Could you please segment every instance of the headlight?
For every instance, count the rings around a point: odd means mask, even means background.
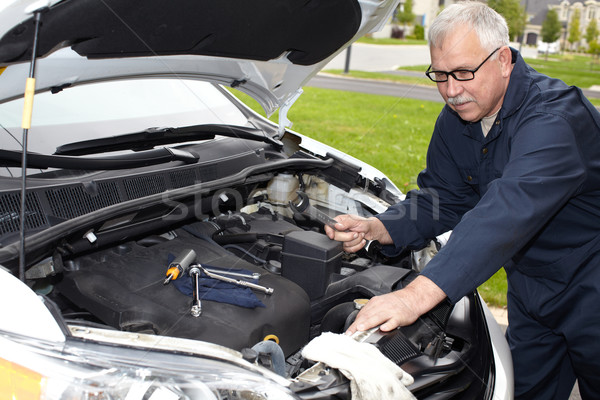
[[[162,350],[143,349],[93,343],[70,338],[66,343],[45,343],[27,338],[4,335],[0,337],[0,399],[114,400],[118,399],[131,400],[215,400],[219,399],[238,400],[297,399],[286,386],[249,368],[222,360],[174,353]]]

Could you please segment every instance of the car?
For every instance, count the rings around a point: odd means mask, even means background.
[[[544,42],[539,42],[537,48],[537,52],[540,54],[557,54],[560,50],[560,44],[558,41],[550,43]]]
[[[448,237],[433,238],[428,248],[386,257],[375,243],[357,254],[349,254],[324,234],[324,226],[342,212],[372,217],[405,196],[380,170],[291,129],[287,113],[309,79],[353,41],[382,27],[398,4],[391,0],[259,1],[8,0],[0,8],[0,208],[0,397],[24,399],[349,399],[352,395],[348,378],[337,369],[305,358],[301,349],[324,332],[343,333],[366,300],[399,289],[415,278]],[[502,331],[476,291],[455,304],[443,303],[411,325],[386,333],[375,330],[361,337],[415,378],[408,388],[418,399],[512,399],[512,363]],[[268,116],[279,110],[278,124],[264,117],[240,101],[240,92],[257,100]]]

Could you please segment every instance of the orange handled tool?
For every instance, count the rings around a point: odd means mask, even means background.
[[[196,260],[196,254],[194,250],[190,249],[189,250],[185,250],[174,260],[170,263],[166,273],[166,278],[163,283],[164,285],[168,284],[171,280],[175,280],[181,275],[185,273],[190,265]]]

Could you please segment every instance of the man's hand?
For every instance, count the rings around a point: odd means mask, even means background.
[[[430,310],[447,297],[445,293],[431,280],[423,276],[419,276],[406,287],[400,290],[383,295],[371,298],[365,306],[361,309],[354,322],[348,329],[346,333],[351,334],[357,331],[365,331],[376,326],[380,326],[380,330],[385,331],[390,331],[400,326],[404,326],[412,324],[422,315]]]
[[[378,219],[373,217],[367,218],[354,215],[341,215],[334,218],[338,222],[333,230],[330,226],[325,226],[326,233],[330,239],[343,242],[344,251],[351,253],[357,252],[365,246],[367,240],[376,240],[383,245],[388,244],[392,244],[393,242],[383,223]]]

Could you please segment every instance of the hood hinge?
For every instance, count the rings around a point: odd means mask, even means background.
[[[303,92],[303,88],[299,88],[279,109],[279,121],[278,138],[281,139],[285,132],[285,128],[292,127],[292,122],[287,118],[287,114],[289,110],[295,102],[300,96]]]

